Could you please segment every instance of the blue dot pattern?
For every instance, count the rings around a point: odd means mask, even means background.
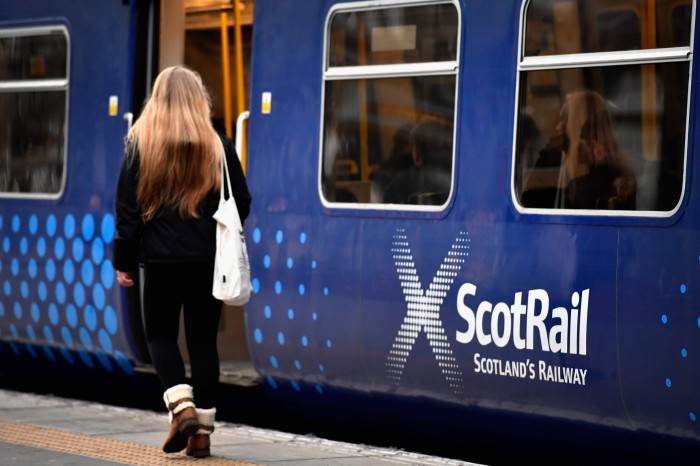
[[[0,301],[0,340],[9,341],[8,348],[18,356],[22,356],[24,350],[34,358],[44,357],[55,363],[59,358],[71,365],[82,364],[84,368],[100,368],[133,374],[133,362],[115,307],[109,300],[117,301],[118,293],[112,265],[106,253],[106,248],[113,241],[115,233],[115,220],[111,213],[98,214],[88,213],[79,218],[70,212],[62,216],[51,213],[44,216],[35,213],[0,216],[0,242],[3,252],[0,258],[0,278],[2,297]],[[6,347],[0,345],[0,352]]]
[[[306,231],[294,234],[288,231],[276,230],[265,231],[259,228],[254,228],[251,235],[252,241],[248,248],[258,248],[253,258],[258,257],[260,262],[251,264],[253,295],[259,295],[262,290],[269,301],[252,300],[246,307],[253,328],[249,329],[251,343],[258,346],[263,358],[255,363],[257,367],[265,376],[264,381],[268,387],[274,390],[288,389],[288,393],[322,395],[326,392],[321,382],[325,367],[323,357],[332,346],[330,338],[314,341],[307,335],[317,335],[321,333],[311,327],[320,325],[323,318],[317,307],[313,307],[304,295],[313,290],[318,295],[325,297],[329,294],[328,287],[318,286],[316,281],[320,275],[316,272],[317,262],[309,257],[308,249],[310,240]],[[299,281],[299,277],[308,277],[309,282]],[[294,346],[294,351],[284,351],[288,346]],[[312,283],[310,277],[316,277]]]
[[[665,326],[669,325],[671,321],[671,316],[667,313],[663,312],[660,318],[661,324]],[[683,359],[688,359],[689,353],[686,347],[681,347],[677,350],[682,360]],[[681,295],[686,295],[689,290],[686,283],[682,283],[678,286],[678,290]],[[672,390],[673,388],[673,381],[671,377],[665,377],[663,383],[666,388]],[[696,415],[695,411],[691,410],[688,413],[688,417],[692,423],[696,423]],[[697,318],[698,327],[700,327],[700,314]],[[700,311],[698,311],[699,315]]]

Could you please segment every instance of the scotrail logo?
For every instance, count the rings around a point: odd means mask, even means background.
[[[519,351],[536,351],[586,356],[588,351],[587,337],[590,289],[586,288],[571,292],[570,306],[555,306],[544,288],[514,292],[512,302],[499,302],[477,299],[477,285],[465,282],[458,289],[456,307],[463,324],[452,334],[457,345],[475,343],[484,348],[494,345],[500,349],[510,345]],[[387,376],[395,386],[400,385],[405,365],[419,335],[424,332],[445,379],[456,395],[463,394],[463,373],[457,361],[441,318],[441,308],[468,255],[470,241],[466,232],[459,233],[428,287],[424,289],[417,271],[409,241],[404,229],[398,229],[393,238],[392,251],[395,265],[406,303],[406,314],[396,336],[386,362]],[[483,355],[478,351],[474,356],[474,373],[478,374],[525,378],[542,381],[586,385],[587,368],[550,365],[546,360],[504,360]]]
[[[407,307],[406,314],[399,329],[386,363],[388,377],[394,385],[399,385],[407,359],[419,334],[424,332],[446,380],[455,393],[459,395],[463,392],[462,372],[457,362],[440,318],[440,312],[443,302],[468,255],[469,241],[467,232],[460,232],[426,290],[425,291],[419,277],[405,230],[399,228],[394,236],[392,251],[395,264]]]

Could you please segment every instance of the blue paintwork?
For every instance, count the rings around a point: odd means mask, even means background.
[[[469,409],[483,407],[523,414],[531,413],[629,430],[647,431],[700,440],[698,374],[694,358],[700,356],[700,295],[693,285],[699,281],[698,216],[691,213],[697,197],[691,189],[696,172],[689,165],[685,204],[672,218],[610,218],[523,215],[512,204],[510,183],[520,4],[512,1],[460,1],[462,28],[459,84],[456,195],[441,215],[324,208],[320,198],[317,180],[324,34],[323,23],[335,1],[286,2],[256,0],[251,92],[248,177],[254,200],[252,215],[246,225],[256,291],[246,309],[249,343],[256,367],[265,377],[271,393],[317,403],[339,390],[389,394],[418,411],[416,396]],[[552,307],[572,308],[572,293],[589,290],[586,355],[543,351],[535,338],[535,349],[515,349],[512,338],[504,347],[457,342],[456,334],[468,328],[459,311],[459,288],[466,283],[474,284],[478,291],[463,302],[475,310],[480,302],[513,304],[515,294],[544,289]],[[399,385],[393,387],[385,365],[407,310],[391,247],[397,231],[406,232],[422,289],[426,288],[462,231],[468,235],[469,252],[442,303],[439,316],[459,381],[457,389],[449,384],[423,330],[410,350]],[[535,373],[496,375],[477,372],[476,356],[504,363],[534,363]],[[573,369],[586,370],[585,384],[555,382],[550,375]],[[261,113],[262,92],[272,92],[271,114]],[[693,138],[699,128],[691,116],[689,160],[693,159]]]
[[[471,421],[505,433],[509,427],[488,417],[495,412],[517,415],[528,425],[532,414],[551,419],[700,441],[700,380],[697,361],[700,353],[700,269],[698,198],[693,161],[697,102],[692,91],[687,178],[682,208],[671,218],[610,218],[524,215],[515,210],[511,196],[511,166],[520,3],[510,0],[458,1],[462,20],[455,194],[446,209],[440,213],[394,212],[325,208],[320,200],[318,180],[324,21],[335,0],[255,0],[247,178],[254,202],[246,226],[255,294],[245,309],[249,351],[270,395],[321,405],[343,405],[352,393],[368,394],[414,420],[442,421],[437,405],[450,409],[449,426]],[[92,9],[72,1],[1,1],[0,25],[61,24],[69,30],[71,54],[68,141],[68,178],[64,195],[56,201],[0,199],[0,354],[14,361],[27,359],[128,374],[142,361],[129,330],[124,291],[116,286],[110,261],[115,183],[127,125],[120,116],[135,109],[131,100],[136,49],[135,2],[100,1],[98,22]],[[589,289],[586,355],[544,351],[536,337],[534,349],[515,349],[512,336],[504,347],[458,342],[457,335],[469,327],[459,311],[463,304],[475,310],[482,301],[512,305],[518,292],[526,299],[543,289],[553,307],[572,308],[572,295]],[[452,247],[468,245],[438,307],[446,344],[436,354],[422,329],[409,351],[399,384],[388,378],[387,361],[406,314],[406,303],[394,256],[395,236],[406,235],[422,290],[429,286]],[[586,370],[585,383],[558,383],[548,376],[558,370]],[[487,365],[501,363],[513,370],[504,375],[477,372],[476,356]],[[118,95],[121,109],[115,118],[107,115],[108,96]],[[272,113],[261,114],[261,93],[272,92]],[[476,286],[475,296],[458,297],[465,283]]]
[[[67,29],[70,55],[68,100],[67,173],[64,194],[57,200],[17,199],[0,199],[0,237],[3,242],[0,277],[4,292],[0,304],[0,333],[3,337],[2,351],[26,355],[22,348],[36,358],[47,357],[51,362],[131,374],[134,363],[141,359],[135,350],[124,305],[124,292],[116,283],[111,262],[111,245],[114,235],[114,193],[127,125],[122,114],[133,110],[132,95],[135,41],[135,2],[99,1],[99,22],[93,8],[87,8],[82,2],[29,0],[21,2],[3,1],[0,7],[0,29],[44,25],[60,25]],[[109,97],[115,95],[120,100],[117,116],[109,116]]]

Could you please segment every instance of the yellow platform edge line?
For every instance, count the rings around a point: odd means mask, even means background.
[[[0,441],[13,444],[72,454],[79,456],[105,460],[132,466],[166,466],[176,464],[185,464],[198,460],[188,457],[185,453],[169,454],[164,453],[160,448],[129,442],[105,438],[93,435],[72,432],[30,424],[18,423],[0,420]],[[254,463],[233,460],[222,458],[208,457],[206,463],[211,466],[254,466]]]

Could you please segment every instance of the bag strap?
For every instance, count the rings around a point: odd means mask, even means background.
[[[221,178],[220,201],[225,200],[224,188],[225,188],[224,182],[224,178],[225,178],[228,188],[229,197],[233,195],[232,192],[232,187],[229,173],[227,165],[226,156],[225,150],[223,150],[223,146],[222,144],[221,167]]]

